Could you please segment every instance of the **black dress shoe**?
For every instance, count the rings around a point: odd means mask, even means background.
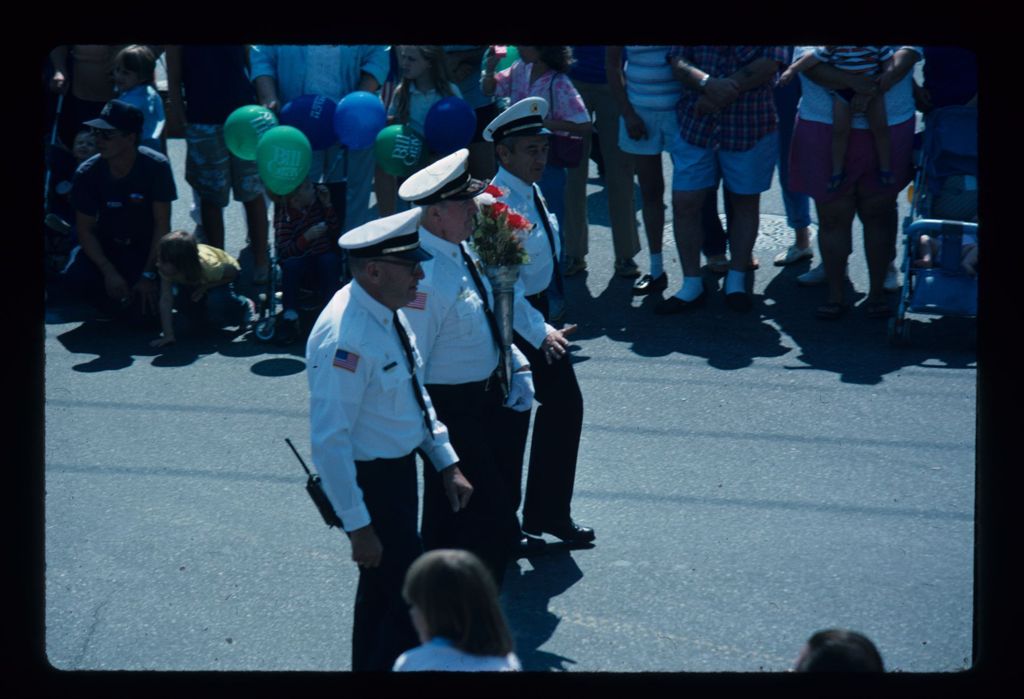
[[[547,542],[542,538],[529,535],[524,534],[518,541],[514,542],[511,548],[511,552],[514,557],[519,558],[528,557],[542,553],[546,550]]]
[[[566,543],[571,544],[585,544],[593,542],[595,538],[595,531],[591,528],[580,526],[570,519],[566,523],[544,527],[539,530],[527,530],[524,525],[524,534],[537,535],[542,532],[552,535]]]
[[[745,312],[751,310],[753,304],[749,294],[745,292],[736,292],[725,295],[726,304],[732,309],[739,312]]]
[[[662,273],[659,277],[655,278],[648,273],[640,277],[633,285],[632,291],[633,295],[647,295],[653,293],[664,291],[667,287],[667,273]]]
[[[655,314],[664,315],[682,313],[697,307],[703,304],[707,296],[707,292],[702,292],[698,297],[691,301],[685,301],[673,295],[658,302],[654,309]]]

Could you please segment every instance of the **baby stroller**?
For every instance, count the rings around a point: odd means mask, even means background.
[[[968,273],[961,264],[963,245],[977,241],[977,108],[953,106],[937,109],[926,116],[921,150],[914,185],[910,211],[903,224],[904,247],[903,268],[904,281],[896,314],[889,322],[889,341],[895,345],[909,343],[909,324],[904,315],[909,312],[936,315],[977,316],[977,277]],[[926,234],[939,244],[939,251],[933,258],[931,267],[917,267],[912,263],[921,257],[919,247],[922,234]]]

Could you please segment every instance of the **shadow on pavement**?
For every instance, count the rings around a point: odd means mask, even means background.
[[[907,316],[910,327],[910,345],[896,348],[889,343],[887,320],[867,317],[863,303],[866,293],[855,290],[849,282],[844,292],[850,307],[842,318],[830,321],[820,320],[814,314],[816,307],[826,300],[826,288],[802,288],[794,282],[799,270],[785,269],[773,278],[765,289],[766,308],[765,315],[776,323],[781,330],[793,340],[800,351],[798,359],[809,366],[791,368],[823,370],[840,374],[842,382],[869,385],[880,383],[884,377],[906,367],[919,366],[936,361],[947,368],[966,368],[973,365],[976,359],[976,320],[971,318],[951,317]],[[890,294],[888,300],[895,313],[897,294]]]
[[[663,296],[657,294],[644,297],[639,307],[632,307],[632,280],[613,276],[597,297],[590,296],[584,272],[569,280],[567,294],[569,301],[567,321],[580,324],[574,338],[583,339],[605,336],[614,341],[630,343],[633,352],[643,357],[661,357],[676,353],[705,358],[711,366],[724,370],[740,369],[751,365],[755,358],[782,356],[790,350],[782,344],[780,332],[763,321],[765,309],[762,296],[752,295],[754,304],[751,312],[739,313],[726,307],[721,278],[710,275],[704,276],[706,303],[692,311],[676,315],[661,316],[654,313],[654,307]],[[676,291],[670,280],[665,296]]]
[[[518,563],[511,564],[506,574],[501,593],[502,602],[515,642],[516,650],[525,671],[566,671],[575,663],[573,659],[539,650],[541,646],[552,637],[560,621],[559,617],[548,609],[550,600],[565,592],[584,576],[568,550],[558,550],[545,553],[529,559],[532,568],[524,567]]]
[[[249,369],[255,374],[269,377],[286,376],[304,371],[304,344],[297,342],[285,347],[257,342],[251,333],[242,333],[235,329],[227,329],[204,326],[190,327],[184,322],[177,326],[176,333],[179,339],[173,344],[159,348],[151,347],[149,343],[160,335],[158,323],[152,327],[100,318],[90,309],[75,306],[47,309],[47,324],[80,323],[56,338],[70,354],[96,354],[93,359],[73,365],[72,370],[82,372],[114,371],[129,367],[139,358],[152,357],[151,366],[169,368],[188,366],[204,356],[218,354],[227,357],[253,357],[271,354],[283,354],[295,356],[277,357],[257,362]]]

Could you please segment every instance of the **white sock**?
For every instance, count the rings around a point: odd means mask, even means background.
[[[658,278],[664,273],[663,268],[663,253],[650,253],[650,274],[652,278]]]
[[[746,272],[730,269],[728,272],[725,283],[725,293],[730,294],[740,292],[745,292]]]
[[[297,320],[299,317],[298,312],[292,309],[286,309],[283,314],[283,319],[291,321],[292,320]]]
[[[684,277],[682,289],[674,295],[678,298],[687,302],[691,302],[700,296],[703,291],[703,284],[701,276],[695,277]]]

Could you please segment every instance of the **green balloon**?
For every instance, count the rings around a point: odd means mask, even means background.
[[[260,176],[267,188],[275,194],[284,195],[294,191],[303,181],[309,172],[312,158],[312,149],[308,139],[299,129],[289,126],[275,126],[263,134],[256,147],[256,159]]]
[[[429,158],[428,150],[421,136],[404,125],[394,124],[384,128],[378,133],[374,145],[374,151],[377,162],[385,172],[394,176],[406,176],[421,168]]]
[[[247,105],[234,110],[226,120],[224,126],[224,136],[227,148],[236,157],[247,160],[256,160],[257,156],[256,150],[259,139],[265,133],[279,124],[277,118],[270,109],[257,105]]]
[[[495,70],[500,71],[505,69],[512,65],[515,61],[519,59],[519,53],[516,46],[508,46],[506,55],[497,64]]]

